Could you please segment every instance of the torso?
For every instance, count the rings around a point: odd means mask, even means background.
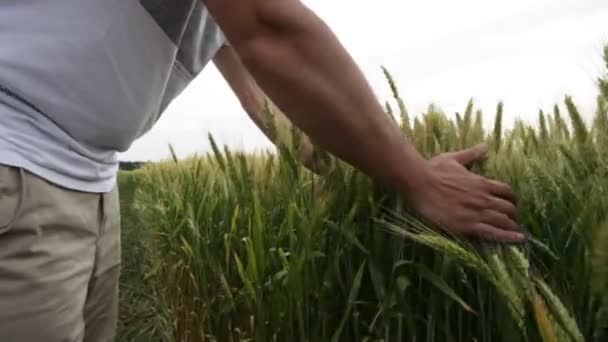
[[[84,190],[108,189],[108,180],[116,170],[116,153],[128,149],[132,142],[151,128],[168,105],[202,70],[226,40],[200,0],[20,0],[0,3],[0,73],[0,111],[0,127],[12,127],[6,134],[35,125],[38,136],[31,141],[20,141],[17,135],[9,139],[0,137],[0,163],[17,164],[16,155],[23,154],[21,164],[38,164],[32,172],[44,173],[46,168],[49,179],[55,172],[66,176],[54,178],[57,183],[69,183],[70,172],[66,162],[72,159],[80,160],[81,167],[91,166],[90,178],[84,169],[72,178],[88,178],[89,186],[74,183],[72,187]],[[50,161],[29,155],[44,142],[57,144],[51,151],[66,149],[46,156]]]

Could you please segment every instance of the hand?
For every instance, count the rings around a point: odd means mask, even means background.
[[[517,222],[517,211],[515,205],[516,196],[508,185],[501,182],[488,179],[471,172],[466,168],[475,162],[484,158],[488,149],[483,145],[479,145],[469,149],[440,155],[428,161],[428,176],[427,181],[420,184],[411,192],[410,199],[414,209],[426,219],[450,233],[459,237],[468,237],[507,243],[522,242],[526,239]]]

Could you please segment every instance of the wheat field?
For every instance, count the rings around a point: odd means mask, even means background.
[[[573,98],[565,96],[563,102],[539,112],[537,123],[518,121],[511,130],[503,129],[503,103],[498,104],[493,113],[483,112],[471,100],[461,114],[450,116],[434,106],[416,117],[408,112],[389,71],[384,72],[395,97],[387,101],[386,112],[426,157],[484,142],[491,148],[489,158],[474,171],[508,183],[516,190],[521,223],[530,238],[526,245],[503,245],[460,240],[444,235],[409,212],[398,194],[382,187],[348,165],[328,156],[332,171],[319,178],[296,162],[298,131],[291,132],[294,143],[281,145],[277,153],[244,155],[213,144],[214,153],[182,160],[174,159],[119,174],[123,220],[123,273],[121,285],[120,341],[468,341],[491,342],[544,341],[608,341],[608,78],[599,76],[596,112],[580,114]],[[485,131],[482,123],[486,114],[494,117],[494,128]],[[604,55],[608,72],[608,47]]]

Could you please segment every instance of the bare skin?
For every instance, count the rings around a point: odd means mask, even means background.
[[[375,97],[367,81],[350,56],[328,26],[316,15],[297,0],[202,0],[226,35],[243,66],[258,86],[292,122],[323,148],[391,188],[398,189],[420,215],[454,235],[503,242],[522,242],[526,240],[517,222],[514,193],[508,185],[479,176],[469,171],[467,166],[484,158],[486,151],[483,146],[446,154],[427,160],[422,157],[384,113],[382,106]]]

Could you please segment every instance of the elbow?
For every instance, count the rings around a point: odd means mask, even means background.
[[[295,40],[304,33],[310,30],[309,24],[304,18],[306,8],[297,0],[277,0],[273,1],[259,1],[255,13],[254,18],[232,43],[240,58],[246,66],[252,68],[267,67],[274,63],[280,62],[285,54],[289,54]]]

